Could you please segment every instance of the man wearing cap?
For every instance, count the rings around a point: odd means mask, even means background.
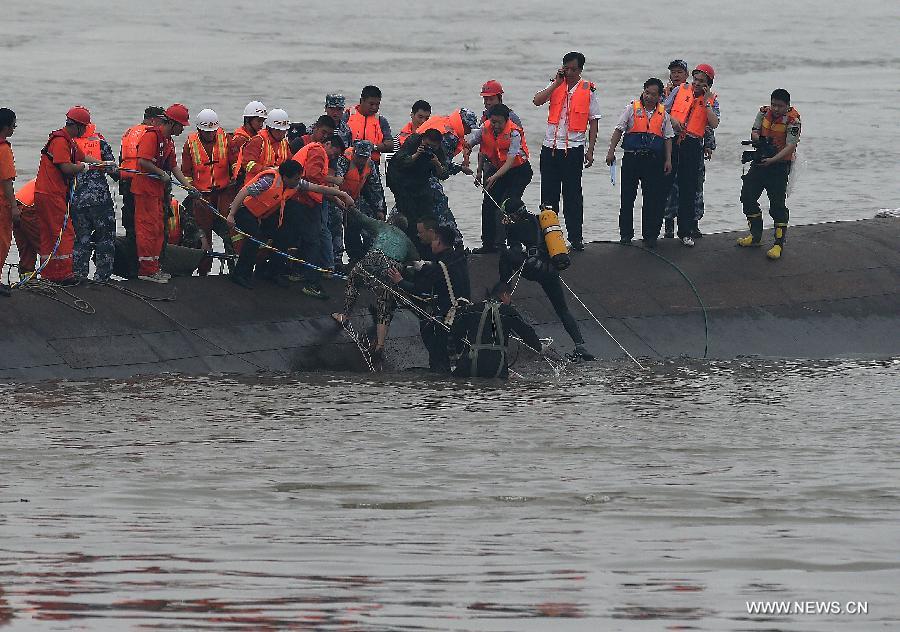
[[[203,250],[210,250],[213,230],[227,244],[230,240],[227,226],[221,216],[227,215],[230,203],[234,196],[228,190],[231,184],[230,166],[228,159],[228,135],[220,125],[217,113],[209,108],[199,112],[196,118],[197,131],[189,136],[183,147],[181,169],[183,174],[192,180],[193,185],[201,192],[201,198],[188,198],[184,204],[190,208],[200,232],[200,245]],[[209,257],[204,257],[199,264],[198,273],[205,277],[211,270],[213,260]]]
[[[175,147],[171,137],[181,134],[189,123],[189,114],[186,106],[176,103],[165,110],[165,117],[161,124],[145,131],[138,145],[137,152],[139,170],[148,175],[136,174],[132,183],[132,191],[135,197],[135,225],[137,241],[138,267],[138,279],[166,284],[171,277],[160,269],[160,258],[165,242],[165,225],[168,188],[171,184],[171,173],[188,191],[197,191],[178,166]]]
[[[698,176],[697,192],[695,198],[695,218],[698,223],[703,218],[705,207],[703,189],[706,171],[705,161],[710,160],[716,147],[716,142],[714,130],[707,128],[704,138],[704,161],[701,161]],[[676,180],[669,190],[668,197],[664,202],[665,232],[663,237],[674,238],[674,228],[678,210],[678,186]],[[669,75],[669,81],[666,85],[663,97],[668,97],[672,91],[687,80],[688,74],[688,66],[685,60],[675,59],[668,65]],[[694,238],[703,237],[698,225],[692,236]]]
[[[547,87],[534,95],[533,102],[537,107],[549,102],[548,124],[540,155],[541,191],[541,205],[551,205],[555,211],[559,212],[561,191],[563,202],[562,210],[569,240],[574,250],[584,250],[583,229],[583,214],[582,169],[590,167],[594,161],[594,151],[599,121],[601,117],[595,85],[581,78],[586,57],[581,53],[574,51],[563,56],[562,64]]]
[[[694,247],[693,235],[697,232],[696,201],[698,186],[698,177],[704,158],[704,146],[708,129],[715,129],[719,123],[719,105],[717,97],[710,89],[715,75],[714,69],[709,64],[699,64],[692,73],[692,82],[676,86],[665,100],[665,108],[669,112],[676,136],[672,155],[673,173],[667,178],[667,192],[677,182],[678,190],[677,235],[683,246]]]
[[[76,176],[89,170],[96,160],[85,156],[74,140],[83,135],[91,122],[90,112],[84,106],[75,106],[68,110],[64,127],[51,133],[42,151],[35,184],[35,204],[40,224],[40,253],[42,261],[46,264],[41,274],[45,280],[59,282],[64,285],[74,285],[78,283],[73,271],[74,230],[70,215],[70,189]]]
[[[382,184],[374,170],[374,164],[370,158],[373,148],[371,141],[357,141],[337,159],[336,175],[342,178],[340,189],[347,192],[354,201],[358,210],[365,216],[384,221],[386,214]],[[354,262],[360,261],[371,245],[371,237],[364,233],[360,223],[348,216],[345,231],[346,250],[352,266]]]
[[[125,232],[125,257],[127,261],[127,273],[129,277],[137,277],[137,268],[136,241],[134,217],[134,199],[131,189],[132,179],[134,175],[133,171],[138,170],[137,146],[145,130],[161,124],[165,114],[164,108],[157,106],[149,106],[145,109],[142,122],[129,128],[122,136],[119,157],[119,163],[122,168],[119,175],[119,191],[122,198],[122,209],[121,222]]]
[[[352,135],[351,131],[343,117],[346,106],[346,98],[341,94],[332,93],[325,96],[324,113],[333,119],[335,126],[334,133],[341,137],[347,147],[351,146]],[[308,126],[308,129],[313,129],[314,124]]]

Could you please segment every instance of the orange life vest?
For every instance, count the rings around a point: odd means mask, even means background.
[[[193,160],[193,185],[202,191],[225,188],[230,180],[227,158],[227,141],[225,131],[220,127],[216,132],[216,136],[213,147],[213,154],[210,158],[197,132],[190,135],[187,142]]]
[[[139,170],[138,164],[137,151],[139,142],[145,131],[152,126],[142,124],[138,124],[128,129],[122,137],[120,153],[120,166],[124,169]],[[120,178],[130,179],[135,175],[129,172],[121,171]]]
[[[563,106],[567,104],[567,127],[569,132],[585,132],[588,126],[591,93],[595,90],[594,84],[587,81],[581,80],[570,97],[568,84],[564,81],[551,93],[547,124],[558,125],[562,114]]]
[[[244,126],[241,126],[234,131],[229,142],[238,145],[242,148],[253,136],[246,130]],[[236,156],[236,162],[231,165],[231,173],[232,179],[236,179],[241,171],[241,154],[239,150]]]
[[[412,129],[412,122],[408,122],[397,135],[397,141],[396,146],[402,146],[403,144],[410,135],[417,132]]]
[[[172,245],[179,245],[182,239],[182,234],[180,220],[180,204],[177,199],[171,198],[170,202],[171,208],[171,212],[170,216],[167,216],[167,242]]]
[[[21,189],[16,194],[16,198],[18,202],[27,207],[34,206],[34,200],[36,179],[31,179],[23,185]]]
[[[340,189],[350,195],[354,201],[358,200],[362,189],[371,172],[371,161],[367,160],[364,167],[361,172],[353,162],[354,151],[352,147],[347,149],[344,153],[345,158],[350,161],[350,165],[343,179]]]
[[[313,142],[304,146],[294,154],[292,159],[301,164],[304,169],[304,179],[315,182],[317,180],[324,183],[324,179],[328,174],[328,168],[329,162],[326,150],[322,144],[317,142]],[[324,198],[323,194],[310,191],[302,191],[298,189],[295,196],[300,202],[308,206],[314,206],[322,203]],[[307,170],[307,165],[310,153],[320,153],[324,156],[323,167],[321,173],[312,173]]]
[[[639,98],[632,102],[634,114],[632,127],[624,135],[622,147],[626,151],[644,152],[649,151],[659,154],[664,150],[664,135],[663,131],[666,113],[662,102],[658,104],[650,117]]]
[[[780,151],[786,146],[787,130],[789,126],[800,124],[800,115],[792,106],[786,114],[776,119],[771,112],[769,106],[762,106],[759,111],[764,114],[760,132],[760,136],[771,138],[773,145]],[[794,156],[792,153],[788,160],[793,160]]]
[[[269,188],[258,196],[248,196],[244,198],[243,205],[256,217],[261,220],[278,211],[279,215],[279,226],[282,224],[285,204],[287,200],[293,193],[293,189],[285,189],[282,177],[276,168],[268,168],[256,174],[246,186],[252,185],[264,176],[271,175],[275,177]]]
[[[90,124],[86,129],[85,134],[78,138],[74,139],[75,143],[85,156],[93,158],[99,161],[102,159],[100,140],[104,139],[102,135],[98,133],[94,124]]]
[[[253,138],[262,138],[262,148],[259,161],[249,161],[245,167],[245,171],[248,172],[257,166],[265,168],[273,167],[277,167],[290,157],[290,148],[286,137],[280,141],[276,141],[271,135],[268,129],[264,129]],[[247,143],[241,149],[239,156],[238,165],[243,164],[243,151],[246,149]]]
[[[465,133],[459,109],[449,115],[443,116],[432,116],[421,125],[416,131],[417,134],[422,134],[429,129],[437,129],[441,134],[452,133],[457,137],[458,142],[452,156],[447,157],[451,159],[462,151]]]
[[[72,181],[72,176],[66,176],[53,160],[53,156],[49,152],[50,145],[55,138],[63,138],[67,142],[69,162],[77,163],[80,156],[80,151],[73,138],[62,128],[51,133],[46,144],[41,151],[41,155],[36,180],[36,188],[42,193],[64,192]]]
[[[707,116],[706,105],[713,105],[717,95],[710,93],[705,104],[702,95],[695,98],[691,84],[683,83],[679,89],[674,99],[670,112],[670,116],[681,124],[683,129],[679,136],[679,141],[686,135],[702,139],[704,136],[707,124]]]
[[[506,125],[499,135],[495,135],[493,128],[489,122],[485,122],[482,127],[482,133],[480,147],[480,151],[498,170],[506,162],[511,143],[511,135],[514,130],[520,133],[522,151],[526,156],[517,155],[512,166],[517,167],[526,162],[529,154],[525,140],[524,131],[508,119]]]
[[[383,142],[384,136],[380,124],[379,113],[368,116],[361,115],[358,105],[353,108],[347,121],[347,125],[352,135],[352,140],[370,140],[376,146]],[[381,154],[377,151],[372,151],[372,160],[378,162]]]

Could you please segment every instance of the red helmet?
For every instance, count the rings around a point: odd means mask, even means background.
[[[715,76],[715,72],[712,66],[705,64],[700,64],[696,66],[693,72],[699,71],[707,75],[710,81],[710,85],[713,81]]]
[[[91,125],[91,118],[89,110],[83,106],[77,105],[68,110],[66,114],[67,119],[79,124],[86,126]]]
[[[187,107],[179,103],[175,103],[167,108],[165,111],[165,117],[170,120],[180,124],[186,128],[189,124],[189,115]]]
[[[494,80],[490,80],[483,84],[481,91],[481,96],[497,96],[503,94],[503,90],[502,86],[498,81]]]

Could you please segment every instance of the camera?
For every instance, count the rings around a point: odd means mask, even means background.
[[[777,149],[772,143],[770,138],[766,137],[760,137],[757,141],[749,140],[741,141],[742,146],[751,146],[755,149],[742,152],[741,163],[758,163],[764,159],[772,157],[777,154]]]
[[[431,148],[427,147],[425,147],[422,152],[422,155],[429,159],[435,156],[434,152]]]

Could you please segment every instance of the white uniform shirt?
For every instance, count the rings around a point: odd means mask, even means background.
[[[568,121],[568,104],[573,93],[585,79],[581,78],[569,90],[569,98],[563,102],[558,125],[548,124],[547,131],[543,144],[547,148],[556,148],[562,149],[584,145],[587,139],[587,130],[583,132],[569,132],[567,125]],[[590,91],[589,120],[599,120],[601,116],[598,96],[596,91]],[[552,80],[547,86],[553,85]],[[568,143],[566,142],[568,134]]]

